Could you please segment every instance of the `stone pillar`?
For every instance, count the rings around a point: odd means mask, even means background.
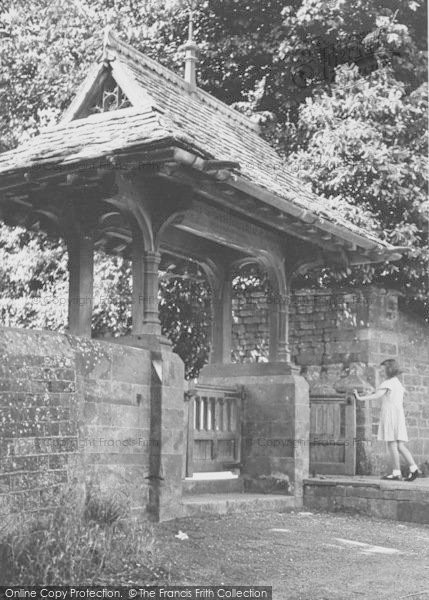
[[[144,265],[144,284],[143,299],[144,311],[143,332],[147,334],[157,335],[161,335],[161,326],[159,318],[158,301],[158,268],[161,260],[161,256],[158,252],[150,251],[145,252],[143,261]]]
[[[216,288],[213,290],[212,313],[212,348],[210,358],[210,363],[231,363],[232,333],[232,288],[231,273],[227,272]]]
[[[245,396],[242,419],[242,474],[247,492],[272,492],[274,482],[281,484],[278,491],[295,496],[296,506],[302,506],[303,490],[303,480],[308,477],[309,463],[309,431],[310,421],[309,398],[309,386],[305,379],[299,375],[296,368],[283,362],[228,364],[214,364],[206,365],[201,372],[199,380],[202,384],[225,386],[244,386]]]
[[[91,326],[93,295],[93,263],[94,243],[93,234],[79,232],[68,240],[68,248],[69,258],[68,262],[69,274],[69,311],[68,320],[69,332],[74,335],[91,337]]]
[[[161,349],[159,353],[152,352],[151,415],[151,434],[154,441],[151,449],[152,461],[151,469],[159,469],[152,471],[155,475],[159,472],[159,479],[153,479],[157,520],[162,521],[180,516],[182,492],[182,467],[185,450],[184,427],[184,366],[179,356],[172,352],[170,348],[161,344]]]
[[[132,335],[139,335],[143,333],[144,321],[144,248],[142,238],[137,234],[133,235],[132,256]]]

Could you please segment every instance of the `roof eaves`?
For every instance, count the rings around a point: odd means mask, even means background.
[[[245,177],[236,173],[231,173],[231,177],[223,183],[259,199],[269,205],[309,224],[313,224],[321,229],[348,240],[362,248],[370,250],[375,250],[397,252],[401,250],[393,246],[357,226],[336,220],[330,215],[299,206],[294,202],[278,195]],[[198,170],[205,171],[205,160],[197,157],[186,151],[178,150],[175,156],[176,160]]]

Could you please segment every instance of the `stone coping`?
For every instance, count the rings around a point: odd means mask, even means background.
[[[213,481],[238,479],[239,475],[234,473],[230,471],[219,471],[215,472],[196,472],[190,477],[186,477],[184,481]]]
[[[364,487],[370,487],[382,490],[393,490],[397,489],[402,491],[406,490],[413,491],[420,491],[429,494],[429,477],[423,477],[417,478],[414,482],[398,481],[389,481],[380,479],[378,476],[330,476],[326,476],[304,479],[303,484],[309,486],[341,486]]]

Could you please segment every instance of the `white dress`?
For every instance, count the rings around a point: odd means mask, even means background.
[[[393,377],[380,384],[379,389],[387,390],[382,399],[380,418],[378,433],[378,440],[385,441],[408,441],[404,410],[403,405],[403,399],[405,390],[402,384],[397,377]]]

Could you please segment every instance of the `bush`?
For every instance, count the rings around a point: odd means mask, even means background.
[[[118,499],[98,496],[93,492],[88,496],[84,510],[78,510],[72,494],[67,490],[63,493],[59,507],[50,515],[23,516],[17,517],[0,529],[0,563],[3,568],[1,585],[98,585],[112,581],[118,584],[128,582],[117,575],[125,576],[129,571],[138,567],[141,572],[142,562],[150,562],[154,541],[150,529],[145,530],[132,525],[127,509]],[[150,568],[144,568],[149,581],[153,580]]]

